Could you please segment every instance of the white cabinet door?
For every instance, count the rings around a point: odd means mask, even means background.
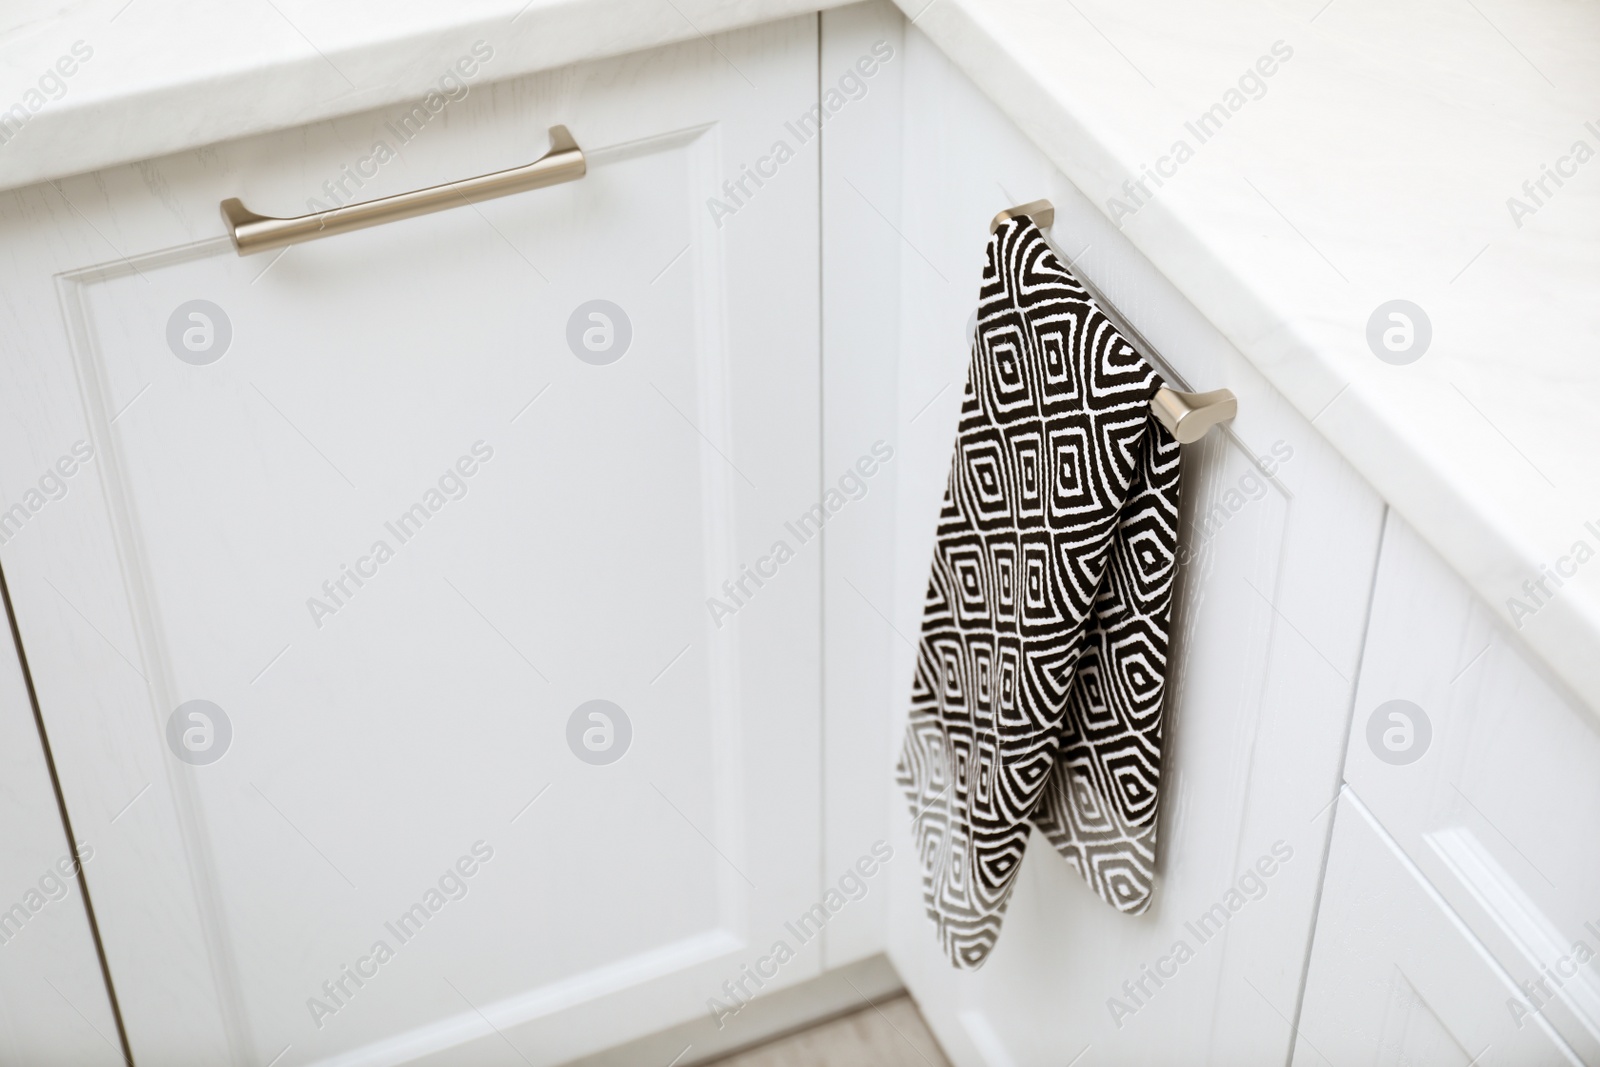
[[[0,828],[0,995],[0,1065],[56,1065],[111,1067],[122,1062],[118,1033],[77,876],[78,853],[91,865],[98,855],[94,843],[84,838],[69,845],[9,623],[0,607]]]
[[[98,851],[88,874],[136,1058],[158,1064],[555,1063],[695,1016],[755,967],[768,989],[814,973],[817,951],[784,931],[818,899],[819,811],[818,290],[817,147],[791,131],[816,104],[816,21],[814,17],[495,85],[491,36],[438,100],[246,140],[20,192],[0,201],[6,328],[0,342],[0,473],[7,488],[39,484],[60,457],[78,457],[25,503],[5,557],[73,817]],[[219,235],[218,201],[234,195],[261,213],[293,216],[334,187],[364,200],[528,162],[551,124],[566,123],[590,159],[583,180],[241,259]],[[786,935],[796,958],[758,963]]]
[[[1505,1007],[1521,996],[1511,978],[1377,822],[1372,813],[1348,786],[1340,797],[1293,1062],[1298,1067],[1357,1064],[1427,1067],[1515,1067],[1584,1062],[1555,1032],[1542,1013],[1519,1017]]]
[[[1502,1015],[1540,1014],[1588,1061],[1600,1064],[1600,856],[1592,846],[1600,823],[1600,718],[1568,697],[1524,651],[1468,586],[1399,517],[1391,514],[1385,534],[1346,765],[1346,778],[1399,845],[1522,988],[1514,1002],[1498,1005]]]
[[[1290,1022],[1308,948],[1381,525],[1382,505],[1368,487],[1236,350],[914,27],[905,34],[905,187],[901,201],[902,343],[894,628],[898,687],[895,722],[903,723],[939,503],[948,473],[989,219],[998,209],[1046,195],[1057,208],[1052,238],[1197,389],[1231,387],[1240,397],[1240,416],[1230,428],[1184,450],[1182,539],[1185,549],[1168,689],[1157,895],[1147,915],[1126,917],[1104,904],[1038,835],[1030,843],[997,947],[978,973],[957,973],[942,955],[924,912],[907,808],[898,796],[891,801],[896,853],[891,911],[891,955],[952,1059],[964,1067],[1080,1064],[1283,1064],[1294,1042]]]

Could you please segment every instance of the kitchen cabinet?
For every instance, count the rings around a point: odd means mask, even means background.
[[[957,973],[944,958],[924,913],[915,859],[897,863],[890,912],[890,955],[954,1063],[965,1065],[1213,1063],[1283,1063],[1293,1047],[1292,1019],[1308,950],[1382,523],[1379,499],[1238,353],[917,29],[907,31],[902,205],[900,423],[893,626],[903,636],[918,633],[938,507],[947,474],[968,357],[966,345],[991,217],[1001,208],[1046,196],[1055,204],[1054,245],[1134,323],[1191,389],[1232,388],[1241,400],[1238,420],[1185,451],[1181,540],[1187,549],[1174,621],[1156,899],[1145,916],[1123,916],[1102,903],[1037,833],[1030,842],[998,944],[981,971]],[[903,724],[915,650],[910,640],[897,640],[891,716]],[[914,857],[905,802],[890,797],[897,855]],[[1202,920],[1232,891],[1248,899],[1219,930]],[[1146,976],[1157,966],[1175,972],[1159,985]],[[1178,967],[1172,953],[1181,940],[1190,950]]]
[[[1130,244],[916,28],[907,31],[902,206],[899,506],[893,555],[896,632],[915,635],[959,403],[986,222],[1000,208],[1046,195],[1058,210],[1049,236],[1071,264],[1109,297],[1193,388],[1231,387],[1241,398],[1238,420],[1184,454],[1183,567],[1174,631],[1157,898],[1146,916],[1121,917],[1098,900],[1038,834],[1031,840],[998,946],[980,971],[959,974],[943,959],[923,911],[916,865],[898,867],[890,911],[890,955],[954,1063],[995,1067],[1052,1063],[1517,1063],[1600,1063],[1599,863],[1581,846],[1600,819],[1600,734],[1591,715],[1538,668],[1479,600]],[[891,796],[896,848],[911,848],[903,802]],[[900,640],[895,681],[909,684],[914,646]],[[905,689],[892,698],[890,714],[903,722]]]
[[[23,189],[0,198],[8,327],[0,341],[0,478],[10,492],[62,470],[11,534],[3,556],[75,828],[97,849],[87,876],[135,1058],[145,1064],[468,1063],[555,1063],[700,1015],[820,897],[819,634],[819,407],[817,146],[800,141],[774,173],[773,145],[817,103],[817,18],[809,17],[543,74],[497,82],[490,39],[463,56],[448,95]],[[582,180],[242,258],[222,234],[217,203],[230,196],[269,216],[305,213],[309,201],[369,199],[530,162],[553,124],[566,124],[589,159]],[[766,984],[774,989],[817,972],[818,947],[801,942]]]
[[[20,189],[0,196],[0,551],[86,878],[122,1025],[139,1064],[689,1064],[905,985],[960,1067],[1173,1063],[1600,1063],[1600,865],[1583,845],[1600,819],[1600,729],[1232,341],[1271,316],[1215,316],[1217,292],[1180,288],[896,7],[872,2],[527,75],[495,65],[529,46],[484,32],[413,106],[339,108],[341,116]],[[1107,908],[1040,838],[1031,842],[997,948],[979,972],[952,970],[926,918],[906,805],[892,786],[990,218],[1041,196],[1054,202],[1056,249],[1149,339],[1178,387],[1235,391],[1240,417],[1184,452],[1181,578],[1173,628],[1156,900],[1137,918]],[[117,1063],[117,1021],[83,897],[71,883],[0,950],[0,1062]],[[582,179],[241,258],[225,236],[217,206],[228,197],[274,217],[376,198],[529,163],[562,123],[588,159]],[[4,908],[69,848],[18,664],[0,653],[0,746],[5,752]],[[990,89],[1014,101],[1010,61]]]
[[[1396,860],[1367,869],[1351,858],[1343,875],[1332,860],[1316,942],[1307,994],[1307,1013],[1317,1004],[1324,1020],[1355,1037],[1374,1041],[1379,1018],[1361,1009],[1353,988],[1342,1001],[1331,993],[1342,960],[1356,950],[1392,966],[1413,984],[1423,957],[1402,951],[1417,935],[1397,940],[1368,925],[1348,930],[1347,881],[1381,881],[1383,869],[1404,867],[1423,888],[1409,892],[1441,931],[1440,944],[1468,943],[1480,961],[1472,970],[1493,977],[1494,995],[1485,1001],[1446,983],[1425,998],[1442,1017],[1485,1015],[1482,1043],[1494,1043],[1496,1056],[1510,1056],[1511,1036],[1538,1035],[1571,1062],[1600,1063],[1600,865],[1586,842],[1600,818],[1600,736],[1594,718],[1528,658],[1516,639],[1403,520],[1388,515],[1344,773],[1358,810],[1338,817],[1367,825]],[[1553,1052],[1500,1062],[1559,1062]],[[1308,1024],[1304,1031],[1321,1048],[1323,1039]]]
[[[1352,789],[1341,794],[1294,1055],[1294,1065],[1361,1063],[1437,1065],[1458,1064],[1583,1064],[1542,1013],[1520,1017],[1506,1010],[1506,1002],[1519,996],[1515,985],[1380,825]]]
[[[96,860],[95,843],[85,838],[68,843],[20,664],[8,626],[0,638],[0,824],[5,830],[0,853],[0,1064],[74,1063],[92,1067],[111,1067],[122,1062],[116,1026],[76,875],[77,865]]]

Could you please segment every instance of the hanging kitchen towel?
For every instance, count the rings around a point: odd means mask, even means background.
[[[946,952],[957,966],[980,967],[995,943],[1029,834],[1030,820],[1102,898],[1123,912],[1143,912],[1152,893],[1168,628],[1177,556],[1179,445],[1150,412],[1150,400],[1162,383],[1025,216],[1004,221],[991,237],[954,455],[940,514],[912,693],[912,709],[896,778],[910,799],[927,907]]]

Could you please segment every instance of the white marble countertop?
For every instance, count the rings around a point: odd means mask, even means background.
[[[9,0],[0,11],[0,116],[20,103],[28,114],[0,129],[0,190],[414,99],[435,88],[440,77],[481,39],[493,48],[492,80],[648,48],[836,6],[846,0],[376,0],[257,0],[237,3],[212,0]]]
[[[1548,0],[1432,0],[1400,6],[1373,0],[1195,3],[1188,0],[895,0],[914,20],[1345,455],[1585,703],[1600,708],[1600,298],[1600,7]],[[199,0],[17,1],[0,14],[0,111],[28,110],[0,140],[0,190],[418,97],[478,38],[494,44],[496,79],[833,6],[818,0],[403,0],[381,5],[283,0],[224,6]],[[1368,343],[1368,320],[1393,299],[1422,308],[1432,340],[1414,363],[1385,363]],[[1195,125],[1216,106],[1211,128]]]
[[[1600,50],[1600,7],[1547,0],[1435,0],[1397,5],[1379,0],[1288,0],[1266,4],[1177,0],[895,0],[901,7],[1245,354],[1592,709],[1600,710]],[[1386,363],[1368,343],[1368,319],[1391,300],[1410,300],[1431,322],[1431,343],[1414,363]],[[1219,103],[1227,111],[1200,130],[1198,118]],[[1160,163],[1162,185],[1144,176]]]

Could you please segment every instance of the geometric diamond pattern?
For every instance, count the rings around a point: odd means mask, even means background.
[[[1101,897],[1125,913],[1147,909],[1153,888],[1168,631],[1176,569],[1180,447],[1148,409],[1162,383],[1025,216],[1005,221],[990,238],[972,354],[949,479],[941,510],[912,691],[912,708],[896,776],[911,805],[926,906],[945,951],[957,966],[978,968],[993,948],[1032,827],[1036,827]]]

